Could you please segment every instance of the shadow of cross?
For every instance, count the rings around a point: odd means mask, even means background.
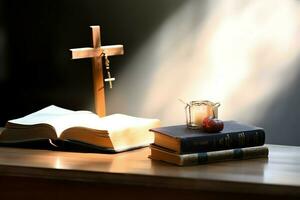
[[[106,116],[105,100],[105,96],[103,76],[102,59],[103,56],[107,57],[117,55],[123,55],[124,53],[123,45],[119,45],[101,46],[100,26],[90,26],[92,30],[92,43],[93,47],[78,48],[69,50],[72,52],[72,59],[92,58],[93,72],[93,76],[95,105],[95,109],[97,114],[101,117]],[[105,79],[111,83],[115,78],[111,78],[108,70],[108,79]],[[108,67],[109,70],[109,66]]]

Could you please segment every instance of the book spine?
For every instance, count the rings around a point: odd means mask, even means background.
[[[265,133],[263,129],[259,129],[257,130],[249,131],[232,133],[222,134],[216,134],[209,136],[194,138],[185,138],[181,140],[181,148],[179,154],[183,154],[214,151],[239,148],[247,147],[260,146],[265,143]]]
[[[208,163],[224,161],[237,160],[247,159],[260,158],[264,158],[268,157],[268,153],[269,153],[268,149],[265,145],[261,147],[254,147],[243,149],[240,148],[236,149],[227,150],[210,152],[205,152],[193,154],[189,154],[181,155],[179,156],[181,157],[179,165],[185,166],[188,165],[206,164]]]

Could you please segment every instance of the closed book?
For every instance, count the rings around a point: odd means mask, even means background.
[[[151,155],[148,157],[154,160],[158,160],[177,165],[182,166],[196,165],[201,164],[205,164],[215,162],[225,161],[238,160],[258,158],[267,158],[269,152],[267,146],[248,147],[242,148],[233,149],[217,151],[186,154],[177,154],[173,151],[153,144],[150,147],[151,151]]]
[[[150,131],[153,131],[155,135],[154,143],[162,147],[173,150],[179,154],[195,153],[213,151],[229,149],[249,147],[256,146],[262,146],[265,142],[265,133],[264,129],[255,126],[249,125],[234,121],[224,121],[224,128],[221,132],[215,133],[207,133],[202,130],[189,129],[186,125],[182,125],[170,126],[163,127],[150,129]]]

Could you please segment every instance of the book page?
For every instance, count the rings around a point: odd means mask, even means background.
[[[58,138],[62,133],[63,131],[69,128],[76,127],[81,127],[99,130],[103,130],[103,133],[109,132],[110,135],[122,131],[130,130],[129,127],[142,127],[151,124],[153,121],[153,119],[139,118],[121,114],[115,114],[101,118],[97,115],[89,111],[74,111],[62,108],[52,105],[24,117],[8,121],[10,123],[24,125],[49,124],[55,129]]]
[[[105,126],[99,116],[89,111],[74,111],[66,109],[52,105],[43,109],[28,115],[24,117],[8,121],[10,123],[25,125],[48,124],[53,126],[56,131],[57,137],[61,136],[60,135],[65,129],[73,127],[83,127],[96,129],[101,130],[106,130]]]
[[[55,129],[58,137],[60,137],[61,133],[65,130],[72,127],[81,127],[99,130],[103,130],[103,131],[107,130],[107,126],[99,116],[91,112],[87,111],[74,111],[74,113],[68,114],[61,116],[57,117],[57,118],[51,121],[51,124]]]
[[[101,118],[101,119],[108,131],[109,130],[121,130],[127,127],[144,126],[142,125],[148,124],[154,120],[152,119],[144,118],[134,117],[122,114],[114,114]]]
[[[64,116],[65,115],[74,113],[76,111],[73,111],[55,106],[53,105],[52,105],[33,113],[17,119],[7,121],[10,123],[12,123],[24,125],[32,125],[37,124],[46,123],[50,122],[60,116]]]
[[[107,131],[110,135],[117,132],[129,130],[129,127],[133,128],[139,126],[139,127],[147,125],[153,122],[153,119],[150,119],[134,117],[122,114],[114,114],[100,118],[99,116],[91,112],[85,111],[77,111],[73,113],[65,115],[56,120],[52,123],[56,130],[59,137],[62,132],[66,129],[73,127],[82,127],[99,130]]]

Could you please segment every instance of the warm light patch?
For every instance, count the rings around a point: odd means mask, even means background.
[[[184,105],[176,99],[180,98],[186,100],[203,100],[208,99],[215,102],[221,102],[220,115],[221,119],[238,119],[251,122],[257,115],[263,114],[265,106],[272,103],[272,99],[291,84],[298,69],[295,61],[300,52],[300,2],[293,0],[268,0],[236,1],[224,0],[222,1],[209,1],[209,5],[204,8],[204,2],[188,1],[162,24],[159,28],[124,68],[125,70],[119,80],[122,85],[126,85],[128,91],[135,91],[126,96],[122,89],[113,91],[109,98],[117,100],[120,95],[125,103],[132,106],[124,108],[113,105],[123,111],[132,114],[160,118],[164,124],[174,124],[184,121]]]
[[[63,168],[60,157],[56,156],[58,157],[55,157],[54,168],[58,169],[62,169]]]

